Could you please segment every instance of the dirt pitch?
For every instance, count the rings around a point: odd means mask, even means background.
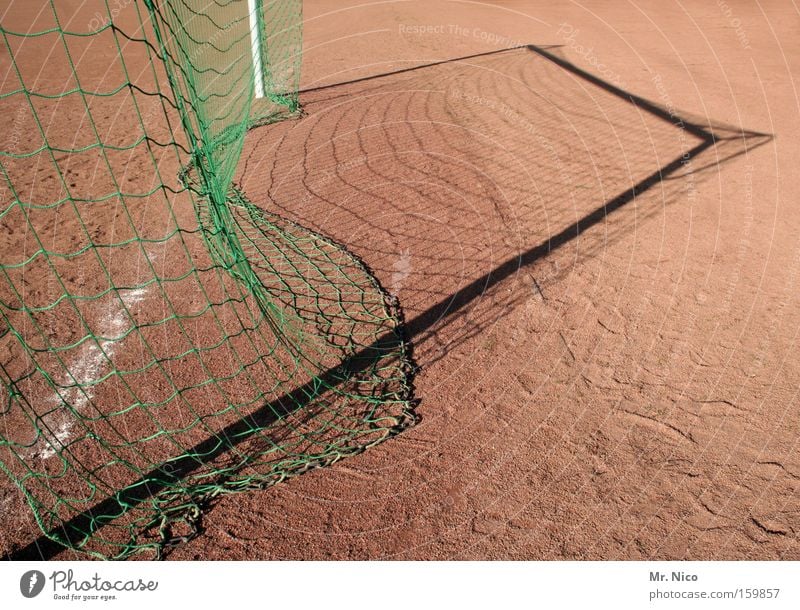
[[[800,105],[793,76],[800,68],[800,15],[791,2],[622,2],[554,6],[548,2],[306,2],[301,119],[256,129],[248,135],[237,181],[253,202],[343,242],[372,268],[383,285],[400,299],[419,370],[415,383],[421,424],[364,454],[266,490],[222,498],[204,518],[205,533],[169,554],[183,559],[800,559],[800,366],[797,361],[800,320],[800,190],[796,178]],[[8,553],[38,536],[19,495],[3,488],[0,553]]]

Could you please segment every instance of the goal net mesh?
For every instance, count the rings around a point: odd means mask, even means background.
[[[89,0],[79,3],[18,0],[0,16],[0,132],[4,133],[0,154],[0,467],[24,495],[44,535],[67,547],[105,558],[122,558],[144,550],[156,554],[198,533],[204,510],[222,494],[263,487],[358,452],[393,435],[415,422],[410,399],[410,365],[397,307],[362,262],[336,242],[270,212],[270,201],[250,202],[234,182],[245,136],[249,128],[297,115],[301,52],[301,1],[295,0]]]

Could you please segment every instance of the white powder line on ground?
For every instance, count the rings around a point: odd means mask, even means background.
[[[73,365],[69,367],[74,382],[66,374],[62,380],[62,384],[72,383],[76,384],[57,393],[52,399],[57,404],[69,403],[79,413],[94,398],[94,386],[90,385],[81,387],[97,379],[106,372],[118,344],[116,339],[126,331],[129,323],[128,313],[118,305],[107,309],[100,326],[95,332],[101,336],[114,338],[97,342],[87,341],[82,345]],[[35,454],[40,458],[45,460],[55,455],[59,447],[69,440],[75,422],[63,408],[53,412],[56,429],[50,439],[46,431],[43,437],[47,445]],[[133,290],[120,292],[120,297],[129,311],[144,299],[148,291],[144,286]]]
[[[407,248],[400,253],[400,257],[393,263],[393,272],[390,281],[390,286],[389,291],[394,297],[399,297],[399,293],[405,282],[412,272],[412,267],[410,249]]]

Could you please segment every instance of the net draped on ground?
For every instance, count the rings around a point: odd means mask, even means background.
[[[98,557],[121,558],[142,551],[160,552],[199,531],[202,511],[217,495],[262,487],[362,450],[412,425],[409,355],[397,306],[361,262],[337,243],[251,203],[233,181],[247,129],[298,114],[298,83],[301,52],[301,3],[297,0],[138,0],[131,2],[92,0],[75,7],[41,0],[6,12],[1,25],[0,127],[7,134],[0,151],[0,378],[0,467],[23,492],[40,527],[50,539]]]

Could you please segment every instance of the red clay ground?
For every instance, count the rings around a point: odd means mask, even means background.
[[[332,236],[366,261],[385,287],[401,299],[417,363],[420,425],[362,455],[260,492],[228,496],[205,516],[205,533],[169,555],[176,559],[800,559],[800,474],[797,346],[800,327],[800,218],[796,180],[800,110],[792,75],[798,70],[798,12],[791,4],[619,2],[603,6],[425,1],[368,5],[313,1],[305,6],[303,118],[255,130],[249,135],[237,180],[255,203]],[[3,519],[22,510],[19,497],[7,496]]]

